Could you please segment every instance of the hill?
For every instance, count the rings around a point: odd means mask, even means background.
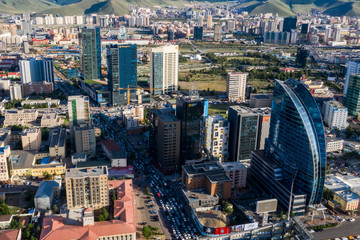
[[[63,15],[87,14],[91,13],[108,14],[118,14],[120,15],[128,13],[131,5],[141,6],[153,8],[155,6],[168,6],[172,5],[181,7],[190,2],[186,0],[0,0],[0,12],[5,13],[35,12],[41,15],[45,13],[49,13]],[[248,0],[236,6],[244,11],[248,11],[250,14],[265,13],[271,12],[275,14],[277,13],[281,16],[295,15],[297,13],[301,13],[305,14],[310,13],[315,10],[331,15],[336,16],[348,15],[349,16],[360,16],[360,0]],[[209,0],[209,2],[222,2],[225,0]],[[200,2],[205,0],[196,0]]]

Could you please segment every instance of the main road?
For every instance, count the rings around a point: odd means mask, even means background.
[[[332,239],[345,237],[352,236],[356,236],[360,235],[360,219],[358,218],[357,217],[356,221],[352,222],[347,221],[342,223],[336,227],[333,228],[325,229],[321,232],[314,232],[313,235],[317,240],[328,239]]]

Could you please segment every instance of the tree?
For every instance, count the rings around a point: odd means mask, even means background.
[[[53,206],[53,211],[56,215],[57,214],[61,211],[59,211],[59,208],[55,203]]]
[[[148,226],[144,226],[142,230],[143,236],[147,239],[151,238],[153,235],[151,228]]]
[[[346,138],[350,138],[353,134],[353,128],[350,124],[346,129],[345,132]]]
[[[145,189],[146,195],[151,195],[150,190],[148,186],[146,186]]]
[[[108,221],[109,219],[109,213],[106,208],[103,208],[103,212],[99,215],[99,221]]]
[[[21,222],[18,222],[20,221],[16,218],[14,218],[11,222],[9,228],[10,229],[19,229],[23,228],[23,226]]]
[[[53,175],[49,173],[48,173],[46,170],[43,174],[44,179],[47,180],[51,180],[53,176]]]
[[[10,211],[8,206],[5,202],[4,200],[0,200],[0,215],[10,215]]]

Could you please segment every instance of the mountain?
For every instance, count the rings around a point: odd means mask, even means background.
[[[155,6],[168,6],[172,5],[181,7],[190,2],[186,0],[0,0],[0,12],[7,13],[36,12],[38,16],[47,13],[63,15],[87,14],[91,13],[108,14],[118,14],[120,15],[128,13],[131,5],[142,6],[151,8]],[[264,13],[277,13],[281,16],[295,15],[297,13],[301,13],[306,14],[310,13],[314,10],[322,12],[329,15],[338,16],[346,15],[351,16],[360,16],[360,0],[247,0],[236,6],[243,11],[247,11],[251,14]],[[222,2],[226,0],[207,0],[211,2]],[[196,0],[200,2],[205,0]]]

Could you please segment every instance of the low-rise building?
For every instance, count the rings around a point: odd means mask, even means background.
[[[201,188],[206,189],[207,193],[211,195],[219,195],[219,197],[225,199],[229,199],[231,195],[231,189],[232,181],[229,176],[226,175],[226,171],[217,163],[213,162],[208,163],[188,165],[182,166],[182,182],[187,190],[196,190]]]
[[[15,150],[16,151],[12,150],[9,159],[10,168],[9,166],[11,176],[30,176],[32,167],[35,163],[36,159],[35,156],[34,151]]]
[[[220,164],[225,170],[227,175],[231,178],[232,182],[232,188],[236,188],[237,189],[246,187],[247,171],[247,167],[243,164],[239,162],[225,162]]]
[[[139,125],[139,119],[140,121],[139,117],[131,116],[126,116],[124,117],[125,119],[125,123],[126,129],[128,129],[137,128]]]
[[[127,165],[127,160],[125,151],[119,146],[115,140],[110,139],[106,139],[101,142],[101,146],[103,151],[107,157],[111,160],[111,167],[126,167]]]
[[[86,162],[87,160],[86,153],[74,153],[71,158],[72,159],[72,163],[73,165],[77,165],[77,163],[82,162]]]
[[[39,128],[35,128],[33,129],[24,129],[22,132],[21,140],[22,142],[22,146],[23,150],[28,150],[32,151],[33,150],[38,151],[41,147],[42,141],[41,137],[42,137],[41,131]]]
[[[59,157],[59,156],[65,159],[66,151],[66,129],[60,128],[56,130],[55,130],[51,133],[49,147],[49,156],[52,157]]]
[[[0,215],[0,229],[5,229],[9,228],[11,222],[13,218],[13,216],[11,215]]]
[[[50,108],[52,106],[56,106],[60,105],[60,100],[58,99],[44,98],[46,99],[39,99],[33,100],[27,99],[21,102],[21,106],[28,105],[41,105],[45,104]]]
[[[211,207],[215,206],[219,204],[219,196],[217,195],[211,195],[207,193],[205,193],[201,191],[195,191],[197,190],[191,191],[186,189],[182,189],[182,192],[185,197],[188,206],[189,206],[196,210],[198,208],[202,208]]]
[[[9,230],[4,230],[0,231],[0,239],[17,240],[21,240],[22,235],[21,233],[21,229],[11,229]]]
[[[64,121],[63,120],[57,113],[44,113],[41,118],[41,127],[53,128],[58,127],[62,125]]]
[[[38,116],[38,111],[35,109],[23,109],[19,110],[15,109],[10,109],[12,110],[6,110],[5,113],[4,127],[6,127],[14,125],[28,126],[32,126],[36,124],[36,120]]]
[[[55,158],[45,157],[41,160],[41,164],[37,164],[32,166],[31,171],[31,176],[36,177],[42,177],[45,172],[55,175],[61,175],[65,173],[66,167],[65,163],[62,162],[62,159],[58,158]]]
[[[333,138],[329,137],[326,137],[326,152],[330,153],[331,152],[341,152],[343,150],[344,144],[344,140],[340,139]]]
[[[52,203],[54,198],[55,198],[59,199],[60,197],[61,184],[58,183],[62,181],[42,181],[40,184],[38,189],[35,195],[34,200],[35,208],[37,209],[46,210],[51,209]]]
[[[340,191],[334,193],[334,197],[333,200],[338,203],[339,203],[340,207],[341,210],[345,212],[350,211],[355,211],[359,210],[360,203],[360,199],[359,195],[350,191]]]

